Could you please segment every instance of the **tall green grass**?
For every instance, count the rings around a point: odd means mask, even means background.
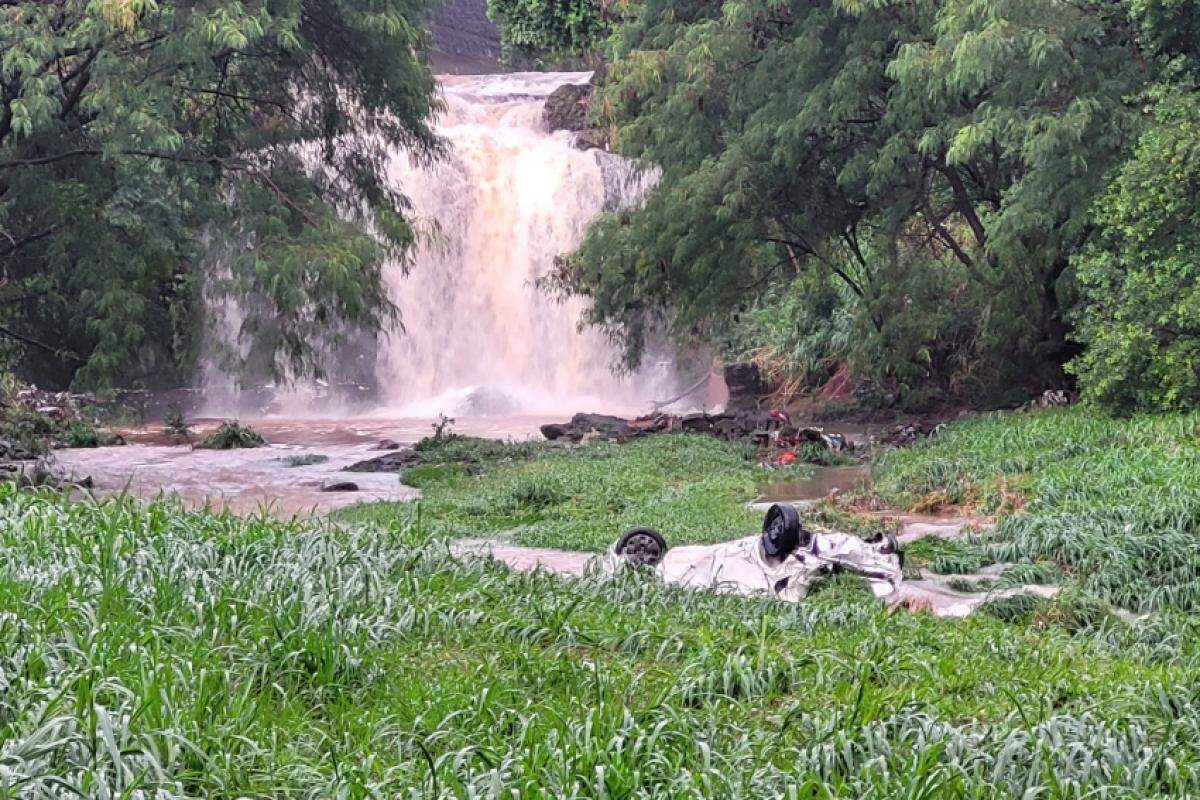
[[[1079,407],[1025,414],[994,414],[949,426],[943,432],[911,448],[888,451],[877,462],[874,474],[877,492],[902,506],[932,492],[942,492],[949,502],[976,501],[986,509],[1000,506],[1004,494],[1016,488],[1028,498],[1022,509],[1002,515],[985,548],[991,561],[1057,561],[1070,572],[1070,580],[1105,600],[1134,611],[1169,610],[1200,611],[1200,414],[1113,418]]]
[[[542,574],[516,574],[487,559],[454,559],[418,507],[397,510],[386,524],[278,523],[120,501],[97,505],[0,489],[0,796],[129,798],[898,797],[1141,797],[1200,793],[1200,670],[1195,637],[1119,627],[1031,627],[980,616],[963,622],[887,612],[852,583],[838,581],[796,606],[672,589],[641,573],[568,580]]]
[[[598,442],[578,449],[521,444],[480,446],[452,440],[437,452],[421,453],[431,462],[404,472],[404,481],[422,490],[422,509],[426,523],[447,537],[505,536],[524,544],[594,551],[602,550],[632,526],[648,526],[660,529],[672,543],[721,541],[756,530],[762,515],[744,508],[756,495],[758,486],[775,474],[758,465],[752,448],[699,435],[682,434],[650,437],[623,444]],[[341,515],[345,520],[385,522],[406,510],[406,504],[374,504],[348,510]],[[805,475],[810,467],[799,464],[785,471],[790,475]]]

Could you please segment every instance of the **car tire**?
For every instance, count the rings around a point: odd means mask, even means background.
[[[775,558],[784,558],[791,554],[798,546],[806,545],[810,536],[800,523],[799,515],[795,507],[789,504],[774,504],[767,511],[763,522],[761,540],[764,552],[769,556]]]
[[[629,530],[619,539],[614,549],[615,554],[624,559],[626,563],[632,566],[641,566],[656,567],[664,558],[668,548],[665,538],[656,530],[644,527],[638,527]]]
[[[905,556],[902,548],[895,533],[891,532],[882,535],[883,543],[879,551],[885,555],[895,554],[898,560],[899,566],[903,569],[905,562]]]

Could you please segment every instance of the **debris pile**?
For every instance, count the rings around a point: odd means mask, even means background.
[[[696,413],[681,415],[659,412],[632,419],[593,413],[576,413],[569,422],[546,424],[539,429],[547,440],[581,443],[597,440],[621,442],[651,434],[674,432],[687,432],[704,433],[731,440],[769,435],[773,425],[770,415],[748,414],[718,414]]]
[[[1025,411],[1064,407],[1074,404],[1077,399],[1075,393],[1062,389],[1047,389],[1036,397],[1023,404],[1019,409]]]
[[[28,461],[43,457],[50,449],[66,447],[92,447],[124,444],[122,437],[99,427],[95,419],[96,400],[92,395],[67,392],[49,392],[32,385],[19,385],[8,390],[0,400],[0,461]]]
[[[803,459],[797,450],[806,446],[815,445],[834,453],[848,453],[856,448],[843,434],[826,432],[820,427],[799,427],[792,424],[786,412],[774,410],[768,413],[725,413],[717,414],[697,413],[678,415],[659,412],[632,419],[600,414],[578,413],[568,422],[543,425],[540,429],[545,439],[582,444],[596,440],[622,442],[653,434],[677,432],[703,433],[727,440],[743,440],[752,442],[765,452],[765,457],[782,465]]]

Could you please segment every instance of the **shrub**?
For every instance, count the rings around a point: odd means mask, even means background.
[[[254,448],[264,446],[266,443],[262,436],[248,426],[243,426],[238,421],[222,422],[218,428],[194,446],[199,449],[227,449]]]
[[[1085,298],[1077,317],[1077,336],[1088,349],[1070,365],[1086,397],[1116,409],[1180,409],[1200,406],[1200,208],[1195,199],[1200,189],[1200,101],[1191,93],[1164,93],[1156,107],[1156,122],[1143,134],[1133,158],[1123,166],[1094,211],[1103,235],[1075,261]]]

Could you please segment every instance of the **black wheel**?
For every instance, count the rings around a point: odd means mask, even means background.
[[[879,551],[885,555],[893,554],[897,555],[899,566],[903,569],[905,562],[904,552],[899,543],[896,535],[892,532],[888,532],[882,535],[882,539],[883,543]]]
[[[668,550],[668,546],[663,536],[655,529],[640,527],[631,529],[624,534],[617,543],[615,549],[616,554],[624,558],[627,563],[634,566],[645,566],[654,567],[660,563]]]
[[[798,513],[794,506],[786,504],[775,504],[769,508],[763,522],[761,539],[764,551],[769,557],[782,558],[787,556],[802,544],[806,544],[810,534],[801,525]]]

